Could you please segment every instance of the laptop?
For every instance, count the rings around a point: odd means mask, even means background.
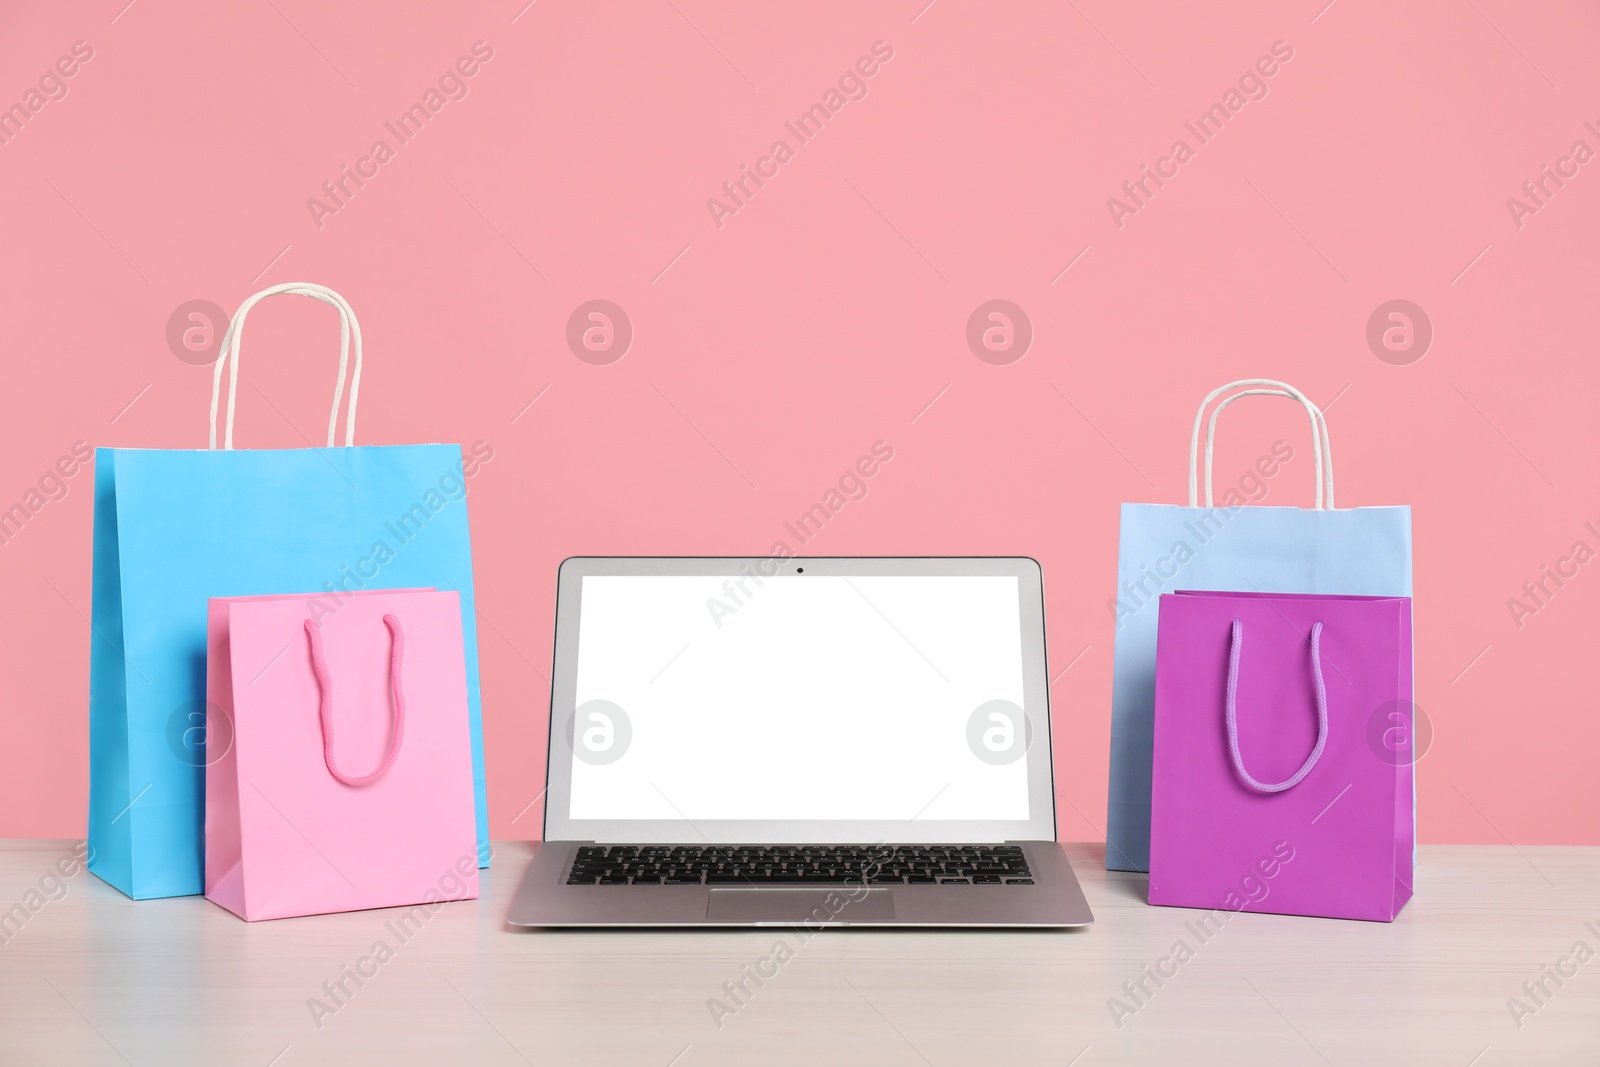
[[[544,835],[508,915],[511,924],[531,926],[933,926],[1070,927],[1092,923],[1092,915],[1056,835],[1041,570],[1028,558],[597,558],[566,559],[559,570]]]

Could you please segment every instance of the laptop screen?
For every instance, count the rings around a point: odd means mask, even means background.
[[[1024,646],[1016,575],[787,574],[758,581],[753,575],[583,575],[572,708],[566,731],[570,755],[570,820],[614,821],[673,820],[701,824],[732,822],[1019,822],[1030,818],[1027,745],[1033,739],[1024,715]]]

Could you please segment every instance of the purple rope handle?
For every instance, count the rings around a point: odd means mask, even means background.
[[[1289,789],[1304,779],[1318,762],[1325,748],[1328,730],[1327,696],[1320,663],[1320,636],[1323,626],[1320,621],[1313,624],[1310,635],[1311,661],[1318,715],[1318,735],[1314,748],[1302,766],[1291,778],[1276,784],[1263,783],[1254,778],[1244,766],[1239,747],[1236,702],[1243,633],[1242,622],[1236,618],[1232,622],[1231,644],[1226,694],[1226,726],[1233,767],[1247,786],[1260,793],[1274,793]]]
[[[320,694],[319,711],[323,742],[325,764],[331,775],[341,783],[351,786],[361,786],[378,779],[388,771],[396,760],[404,736],[405,704],[401,680],[404,638],[399,619],[394,614],[384,614],[383,621],[391,633],[390,682],[395,708],[393,732],[389,750],[382,764],[372,773],[363,777],[351,777],[339,771],[334,758],[333,690],[332,678],[326,663],[319,629],[314,621],[307,619],[304,628],[309,638],[313,668],[318,682]]]

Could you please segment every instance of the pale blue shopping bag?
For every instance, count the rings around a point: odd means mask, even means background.
[[[310,283],[292,283],[260,292],[242,304],[224,340],[215,372],[211,451],[100,449],[96,450],[90,716],[89,867],[95,874],[135,899],[203,892],[204,773],[233,740],[206,730],[207,600],[212,597],[322,592],[319,611],[335,615],[355,589],[432,588],[459,590],[461,597],[480,865],[488,864],[487,822],[466,473],[459,445],[351,446],[361,365],[360,329],[343,297]],[[340,309],[343,349],[327,448],[232,451],[232,424],[239,342],[246,311],[259,299],[280,292],[315,297]],[[224,449],[215,449],[217,390],[231,354],[233,370]],[[332,447],[351,337],[356,341],[344,447]]]
[[[1207,396],[1195,418],[1190,453],[1189,507],[1130,503],[1122,506],[1118,564],[1106,866],[1111,870],[1147,871],[1149,863],[1152,737],[1159,595],[1179,589],[1247,592],[1389,596],[1410,597],[1412,592],[1411,508],[1404,506],[1336,509],[1327,425],[1319,408],[1292,386],[1272,380],[1250,379],[1224,385]],[[1233,401],[1252,394],[1288,397],[1302,404],[1311,420],[1317,491],[1314,508],[1249,506],[1214,504],[1211,471],[1212,445],[1217,415]],[[1204,506],[1199,506],[1199,446],[1202,421],[1210,404],[1227,393],[1207,423],[1204,468]]]

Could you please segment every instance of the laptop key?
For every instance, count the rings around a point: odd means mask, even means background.
[[[1032,876],[1020,846],[939,845],[935,846],[612,846],[580,846],[568,875],[568,884],[862,885],[937,884],[1032,884]]]

